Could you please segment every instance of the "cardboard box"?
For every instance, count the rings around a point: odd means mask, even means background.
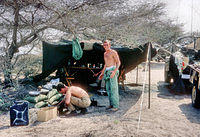
[[[43,122],[47,121],[51,119],[53,119],[57,117],[57,107],[43,107],[45,108],[41,108],[37,113],[37,120],[41,122]]]

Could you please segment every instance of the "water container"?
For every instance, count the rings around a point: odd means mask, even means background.
[[[24,126],[29,124],[28,108],[28,102],[22,101],[15,101],[13,106],[10,107],[10,125],[13,126]]]

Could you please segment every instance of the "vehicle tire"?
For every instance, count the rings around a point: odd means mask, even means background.
[[[192,106],[196,108],[200,108],[200,92],[198,88],[198,86],[193,86],[191,97],[192,101]]]
[[[171,77],[169,71],[165,71],[165,81],[166,83],[170,83]]]

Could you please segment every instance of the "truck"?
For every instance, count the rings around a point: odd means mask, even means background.
[[[200,37],[195,37],[193,43],[188,44],[189,46],[186,45],[185,47],[180,50],[172,53],[166,60],[165,71],[165,81],[172,84],[171,89],[172,90],[175,92],[186,92],[184,91],[191,93],[191,98],[192,106],[196,108],[200,108],[200,78],[199,80],[200,74]]]
[[[199,80],[200,74],[200,65],[198,64],[191,64],[190,66],[189,64],[190,70],[190,82],[192,85],[191,98],[192,102],[192,106],[196,108],[200,108],[200,78]]]

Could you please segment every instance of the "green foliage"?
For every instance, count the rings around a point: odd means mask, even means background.
[[[119,122],[119,120],[114,120],[114,124],[118,124]]]
[[[0,111],[8,111],[10,106],[12,105],[12,101],[8,99],[10,98],[6,95],[5,94],[3,98],[3,94],[1,94],[0,99]]]
[[[79,15],[73,15],[79,20],[80,18],[81,25],[85,25],[86,30],[83,32],[88,36],[93,35],[98,39],[102,39],[106,38],[111,40],[114,43],[120,43],[124,45],[134,46],[143,44],[149,42],[155,42],[161,45],[171,42],[182,34],[181,28],[181,24],[174,25],[174,22],[165,16],[165,10],[166,5],[162,2],[153,2],[150,0],[145,1],[141,1],[137,4],[133,3],[123,6],[125,4],[116,5],[105,5],[101,10],[101,6],[98,10],[98,14],[95,7],[91,7],[86,11],[82,12],[79,18]],[[111,6],[112,9],[108,7]],[[87,14],[87,12],[90,13],[91,14]]]
[[[149,27],[149,32],[147,34],[150,40],[151,41],[155,42],[161,45],[166,44],[172,42],[174,42],[179,36],[183,34],[183,32],[181,30],[181,25],[175,25],[170,22],[172,21],[165,21],[167,22],[162,22],[154,24],[154,25]]]

